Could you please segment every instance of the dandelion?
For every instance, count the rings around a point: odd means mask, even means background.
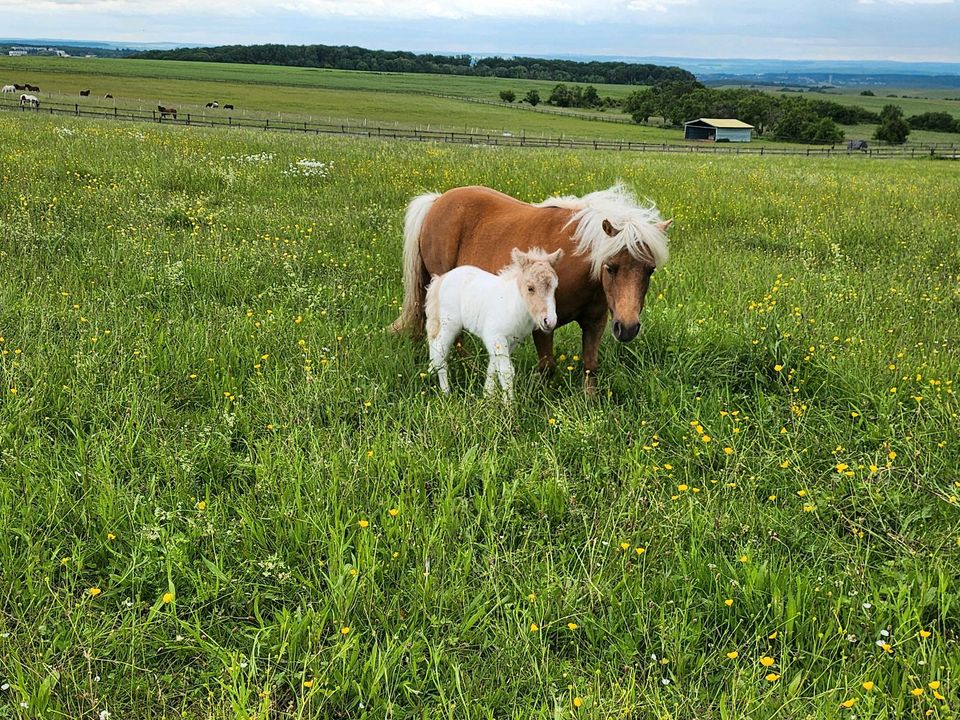
[[[528,601],[531,602],[535,602],[537,597],[535,593],[531,592],[527,597]]]
[[[807,490],[803,489],[796,491],[797,496],[801,497],[801,498],[806,496],[807,494]]]
[[[556,425],[557,420],[553,417],[550,417],[548,420],[548,424],[552,426]]]
[[[759,661],[761,665],[765,667],[769,667],[774,666],[775,662],[774,658],[767,656],[762,656]]]
[[[359,520],[358,524],[361,529],[365,529],[369,527],[369,521],[365,519],[360,519],[362,520]]]
[[[643,554],[646,552],[646,548],[641,546],[639,546],[634,548],[635,551],[638,556]]]
[[[174,593],[168,591],[168,592],[164,593],[162,597],[162,601],[165,605],[171,603],[174,599]]]
[[[689,486],[686,484],[681,484],[677,486],[680,492],[684,492],[688,490]]]
[[[852,708],[856,704],[857,700],[856,698],[851,698],[840,703],[841,707],[848,709]]]
[[[932,633],[930,631],[921,629],[918,634],[921,638],[925,639],[930,637]]]
[[[897,457],[897,453],[894,451],[890,451],[887,456],[889,460],[893,460]]]
[[[535,623],[531,623],[529,628],[529,632],[531,633],[535,633],[539,631],[539,626]]]
[[[738,651],[734,650],[727,653],[726,652],[726,657],[732,660],[737,658],[739,655]]]
[[[724,447],[723,452],[728,455],[730,455],[734,452],[733,448],[728,446],[729,447]]]
[[[351,628],[348,626],[343,626],[340,631],[341,635],[344,636],[348,635],[351,631]]]
[[[731,607],[735,601],[731,598],[729,598],[724,600],[724,604],[728,607]]]
[[[749,558],[746,554],[742,555],[738,558],[740,562],[745,564],[749,562]]]
[[[941,687],[941,683],[939,681],[935,680],[928,683],[928,687],[933,690],[937,690]]]
[[[578,696],[573,698],[572,702],[575,708],[579,709],[583,705],[583,701],[581,697]]]
[[[776,640],[778,636],[778,633],[779,632],[775,631],[768,635],[768,639],[772,640]]]
[[[863,689],[869,692],[873,690],[876,684],[872,681],[864,681],[862,684]]]
[[[911,690],[911,694],[915,696],[916,697],[918,697],[924,694],[924,689],[922,688],[915,688]]]
[[[839,463],[836,465],[836,469],[838,473],[842,473],[847,470],[848,466],[848,464],[844,463]]]
[[[790,460],[785,460],[780,463],[780,467],[781,469],[785,469],[789,468],[791,463]]]
[[[396,508],[392,508],[388,510],[389,515],[394,518],[398,516],[399,510]]]
[[[201,500],[196,505],[197,510],[201,512],[205,511],[207,507],[207,503],[205,501]]]
[[[312,680],[306,680],[303,682],[303,686],[308,689],[312,687],[314,684],[314,680],[310,679]]]
[[[575,623],[571,622],[567,624],[568,629],[572,631],[577,630],[579,626]]]
[[[95,586],[88,589],[88,594],[93,597],[96,597],[102,593],[101,588]]]
[[[623,541],[625,542],[621,542],[619,546],[622,551],[627,551],[630,547],[630,543]]]
[[[783,367],[781,364],[775,364],[774,368],[775,372],[779,372],[778,373],[782,371]]]
[[[780,675],[776,673],[770,673],[765,676],[766,681],[773,683],[780,679]]]
[[[108,541],[112,541],[116,539],[116,535],[112,532],[108,532],[106,536]]]

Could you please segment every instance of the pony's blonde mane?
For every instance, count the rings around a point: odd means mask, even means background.
[[[538,207],[558,207],[573,210],[572,215],[567,225],[576,224],[576,228],[573,236],[577,243],[575,254],[590,254],[592,278],[599,278],[604,262],[625,249],[636,259],[651,261],[657,268],[667,262],[669,255],[667,234],[657,225],[663,220],[652,201],[641,205],[630,190],[620,182],[608,189],[594,192],[579,198],[574,196],[552,197],[534,205]],[[613,238],[602,228],[606,219],[618,232]]]

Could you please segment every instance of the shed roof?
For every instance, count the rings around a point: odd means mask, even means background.
[[[716,128],[747,129],[752,129],[753,126],[736,119],[699,118],[685,123],[687,125],[694,123],[701,123],[709,125]]]

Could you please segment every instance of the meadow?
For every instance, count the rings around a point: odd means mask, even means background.
[[[238,117],[488,133],[510,133],[517,136],[614,140],[653,143],[683,143],[683,130],[603,120],[624,120],[626,116],[615,109],[604,112],[540,106],[540,113],[526,105],[497,103],[500,90],[513,90],[519,97],[536,88],[546,100],[555,82],[404,73],[383,73],[287,67],[172,61],[92,58],[0,57],[0,82],[29,82],[42,88],[40,101],[150,111],[158,104],[171,105],[196,117]],[[925,100],[907,100],[832,93],[812,97],[862,105],[878,110],[890,101],[903,106],[907,115],[930,110],[960,113],[960,103],[940,98]],[[917,131],[911,134],[910,143],[960,144],[957,134]],[[635,85],[597,85],[598,93],[621,99],[637,89]],[[875,125],[843,127],[848,139],[872,138]],[[213,100],[234,105],[235,111],[205,110],[204,105]],[[751,144],[780,148],[793,144],[755,137]],[[0,99],[0,103],[15,104],[16,98],[12,95]],[[91,89],[91,97],[79,98],[82,89]],[[108,93],[115,97],[110,101],[102,97]]]
[[[959,164],[950,162],[676,156],[446,146],[113,123],[0,112],[0,594],[0,718],[779,718],[955,718],[960,678],[960,494],[957,379],[960,366]],[[518,398],[509,411],[479,396],[485,357],[474,342],[453,366],[454,395],[443,397],[426,371],[426,348],[382,331],[399,310],[402,214],[410,196],[476,182],[531,200],[607,187],[619,179],[674,218],[671,262],[655,272],[639,339],[622,347],[604,337],[598,398],[583,396],[578,332],[557,331],[558,375],[540,380],[532,344],[516,353]]]

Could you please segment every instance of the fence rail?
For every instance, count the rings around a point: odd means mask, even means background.
[[[414,129],[377,126],[358,126],[343,124],[228,116],[212,117],[204,113],[178,113],[177,117],[162,116],[158,110],[149,111],[87,104],[43,102],[39,108],[21,107],[15,102],[0,100],[0,110],[55,115],[158,123],[170,125],[198,127],[229,127],[293,133],[337,135],[414,141],[511,147],[608,150],[622,151],[727,155],[833,157],[853,155],[877,158],[919,158],[960,159],[960,147],[911,146],[870,148],[865,151],[820,147],[777,147],[730,144],[680,144],[640,142],[616,140],[533,137],[523,135]]]

